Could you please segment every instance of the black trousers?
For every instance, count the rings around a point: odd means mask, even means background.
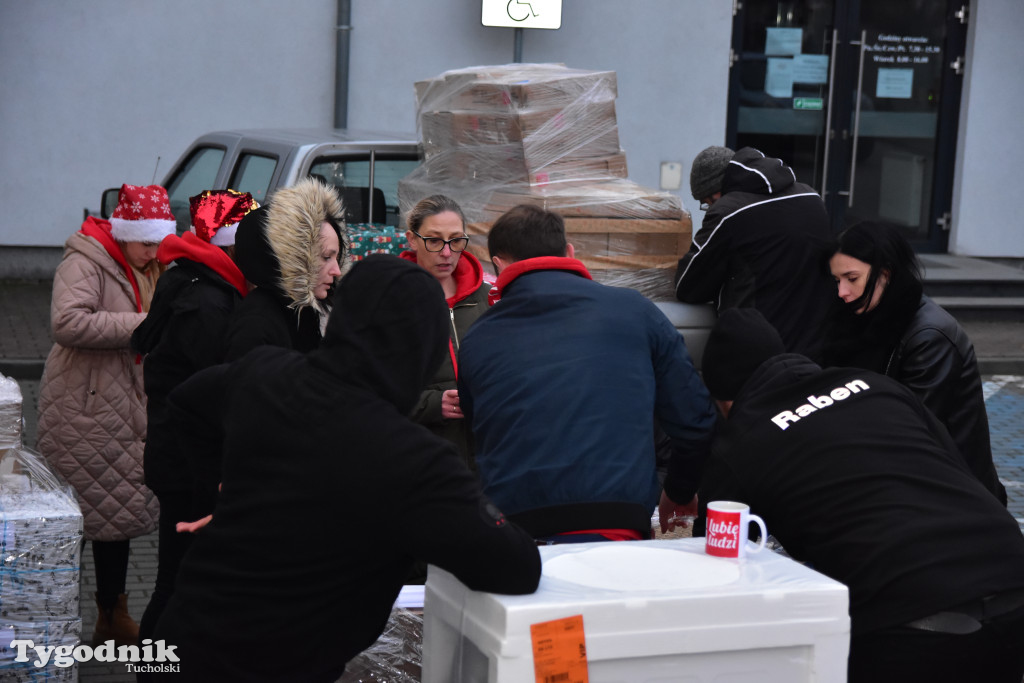
[[[97,600],[100,606],[105,609],[112,609],[120,594],[126,593],[126,580],[130,549],[130,541],[125,539],[120,541],[92,541],[92,547],[96,572],[97,588]]]
[[[160,515],[158,525],[158,566],[153,593],[141,620],[139,628],[140,639],[151,638],[157,623],[175,589],[178,570],[183,557],[191,544],[193,537],[191,533],[178,533],[175,528],[178,521],[191,521],[191,494],[187,492],[171,491],[154,491],[160,505]]]
[[[1001,617],[983,623],[980,630],[967,634],[948,634],[902,627],[885,629],[851,638],[848,677],[849,683],[963,683],[968,680],[989,683],[1020,683],[1024,677],[1024,607]]]

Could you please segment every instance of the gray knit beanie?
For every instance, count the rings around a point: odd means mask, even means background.
[[[725,171],[735,152],[727,147],[717,146],[710,146],[699,153],[693,162],[690,177],[691,194],[698,202],[716,193],[721,191]]]

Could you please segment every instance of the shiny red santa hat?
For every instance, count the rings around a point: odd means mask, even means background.
[[[202,240],[221,247],[234,245],[237,228],[241,219],[251,211],[257,209],[259,205],[250,194],[229,189],[225,190],[208,190],[190,198],[191,225],[189,229]]]
[[[171,210],[167,191],[159,185],[139,186],[124,184],[120,189],[117,206],[109,219],[114,239],[121,242],[159,243],[163,238],[176,232],[176,222]]]

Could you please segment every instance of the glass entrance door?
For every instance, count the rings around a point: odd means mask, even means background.
[[[950,206],[960,85],[954,55],[962,54],[966,31],[958,13],[962,5],[948,6],[946,0],[797,0],[766,2],[743,2],[734,22],[733,49],[736,61],[731,72],[728,141],[731,147],[753,146],[792,165],[798,179],[821,191],[836,230],[865,219],[896,224],[921,251],[945,251],[947,238],[946,219]]]

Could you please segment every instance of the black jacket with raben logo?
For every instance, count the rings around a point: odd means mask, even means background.
[[[237,362],[202,371],[172,393],[171,402],[195,476],[210,489],[222,482],[210,524],[197,534],[178,575],[177,589],[153,636],[177,647],[186,680],[237,681],[334,681],[341,675],[345,662],[378,639],[414,559],[450,570],[471,589],[507,593],[531,593],[538,584],[541,566],[535,542],[524,531],[504,519],[484,495],[452,445],[406,417],[447,352],[446,307],[440,285],[427,271],[393,256],[369,256],[340,283],[322,346],[308,354],[274,347],[258,348]]]
[[[1015,520],[969,471],[945,429],[907,388],[888,378],[866,370],[839,368],[825,370],[796,354],[775,357],[761,365],[738,394],[723,433],[706,467],[699,500],[738,500],[750,505],[789,554],[849,587],[853,635],[904,623],[977,598],[1024,586],[1024,539]]]
[[[766,157],[754,148],[742,148],[736,152],[724,175],[721,198],[708,210],[688,252],[679,262],[675,277],[677,297],[682,301],[692,303],[714,302],[719,311],[734,307],[754,307],[778,330],[789,351],[805,354],[819,360],[821,328],[836,294],[835,286],[826,265],[832,239],[827,214],[820,196],[809,186],[796,182],[792,169],[778,159]]]

